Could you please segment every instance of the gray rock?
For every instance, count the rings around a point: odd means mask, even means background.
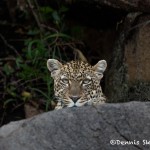
[[[11,123],[0,128],[0,150],[123,150],[137,150],[141,149],[146,150],[150,149],[150,142],[145,145],[144,140],[150,141],[150,102],[128,102],[130,103],[110,104],[106,104],[94,107],[95,106],[88,106],[77,108],[68,108],[49,112],[33,117],[29,119]],[[110,143],[111,140],[117,140],[118,144],[112,145]],[[127,141],[132,143],[127,145]],[[122,142],[122,145],[119,143]]]
[[[149,13],[150,11],[150,1],[148,0],[62,0],[60,1],[64,4],[68,3],[66,4],[72,4],[76,3],[81,2],[82,5],[84,2],[84,5],[88,4],[92,4],[98,7],[99,5],[101,9],[101,6],[107,6],[115,8],[124,10],[130,12],[145,12]],[[58,1],[54,0],[50,0],[54,3],[55,3]]]

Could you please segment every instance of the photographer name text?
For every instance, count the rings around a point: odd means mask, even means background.
[[[128,145],[149,145],[150,147],[150,140],[145,140],[145,139],[141,141],[137,140],[125,141],[127,140],[110,140],[110,144],[113,145],[123,145],[121,146]]]

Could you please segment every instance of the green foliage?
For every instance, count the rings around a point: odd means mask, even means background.
[[[19,67],[21,71],[18,73],[18,77],[22,79],[22,80],[28,84],[24,85],[27,86],[28,90],[29,90],[33,93],[35,93],[36,97],[38,97],[42,96],[42,97],[45,101],[46,108],[44,109],[48,110],[48,106],[50,105],[50,101],[52,100],[52,95],[53,91],[52,80],[50,77],[50,74],[47,68],[46,63],[47,60],[50,54],[50,51],[47,49],[46,48],[45,40],[42,40],[37,38],[35,39],[27,39],[29,40],[25,41],[25,45],[28,47],[23,50],[24,54],[24,57],[22,61],[20,61]],[[42,87],[41,85],[42,83]]]
[[[12,74],[14,71],[14,70],[9,64],[5,64],[3,67],[3,69],[4,73],[8,76]]]
[[[3,123],[3,121],[7,114],[7,111],[11,113],[20,108],[25,108],[27,102],[31,107],[34,103],[34,107],[39,106],[36,109],[47,111],[53,109],[55,104],[53,97],[53,81],[47,68],[47,59],[52,58],[58,59],[63,62],[68,60],[74,58],[76,45],[83,45],[81,41],[77,41],[70,36],[66,32],[72,31],[66,27],[64,18],[68,8],[59,5],[58,9],[47,6],[37,6],[36,1],[30,1],[32,5],[28,4],[30,9],[22,11],[22,16],[26,16],[19,19],[23,19],[23,24],[16,27],[14,32],[19,32],[22,37],[24,45],[20,48],[16,48],[8,44],[8,48],[14,51],[12,53],[8,50],[8,54],[5,59],[0,59],[0,82],[2,85],[0,95],[2,98],[0,102],[0,112],[2,109],[2,113],[0,115],[0,127]],[[74,33],[78,32],[80,34],[81,29],[79,28],[74,29]],[[18,119],[20,112],[14,115]],[[26,109],[22,110],[26,112]],[[21,15],[18,16],[21,17]]]
[[[49,6],[42,6],[44,7],[40,7],[40,12],[42,13],[43,19],[44,20],[48,21],[49,20],[53,22],[56,26],[57,27],[60,29],[62,27],[64,19],[63,21],[64,17],[64,15],[68,10],[68,8],[64,6],[62,6],[57,10]]]
[[[53,81],[50,76],[50,72],[48,71],[46,63],[48,58],[67,59],[66,55],[64,51],[66,45],[69,45],[69,42],[72,41],[72,38],[63,32],[64,20],[63,22],[65,12],[69,10],[63,6],[57,10],[49,6],[39,6],[39,12],[36,14],[39,21],[42,24],[40,29],[38,25],[36,27],[34,22],[29,24],[28,29],[26,33],[27,37],[24,41],[24,47],[15,58],[13,57],[12,61],[7,63],[0,61],[1,65],[3,65],[2,72],[6,78],[6,80],[4,83],[4,87],[3,98],[4,96],[3,104],[3,108],[7,108],[12,103],[16,109],[20,104],[22,105],[31,101],[35,101],[38,103],[39,100],[42,100],[44,106],[45,111],[49,110],[53,100]],[[50,22],[51,27],[42,25],[46,22]]]

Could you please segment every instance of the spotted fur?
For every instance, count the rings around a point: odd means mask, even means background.
[[[98,62],[95,66],[92,66],[87,63],[80,61],[72,61],[65,64],[64,65],[57,60],[55,59],[49,59],[47,62],[47,66],[50,71],[52,76],[54,80],[54,88],[55,96],[58,102],[56,107],[54,108],[56,109],[60,109],[66,107],[79,107],[85,105],[95,105],[104,103],[106,100],[105,96],[103,95],[102,90],[100,85],[100,81],[103,76],[103,72],[104,72],[107,66],[106,60],[102,60]]]

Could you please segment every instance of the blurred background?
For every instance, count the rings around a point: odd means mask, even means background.
[[[98,60],[105,59],[108,63],[108,67],[101,82],[102,87],[109,103],[135,101],[150,101],[150,20],[149,9],[124,7],[123,6],[113,7],[115,6],[101,3],[91,2],[87,0],[33,0],[1,0],[0,3],[0,126],[12,121],[28,118],[37,114],[51,110],[53,110],[55,106],[55,99],[53,95],[53,81],[47,68],[46,63],[47,59],[54,58],[59,60],[64,63],[68,61],[77,59],[86,60],[92,65],[96,64]],[[138,9],[142,11],[139,13]]]

